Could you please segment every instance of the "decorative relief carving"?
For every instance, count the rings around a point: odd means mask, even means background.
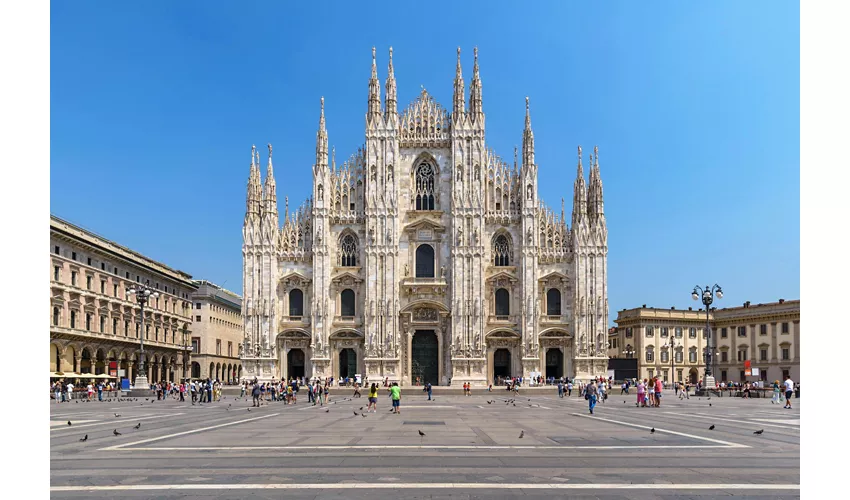
[[[439,318],[439,314],[437,310],[428,308],[418,308],[413,311],[413,320],[421,322],[428,321],[437,321]]]

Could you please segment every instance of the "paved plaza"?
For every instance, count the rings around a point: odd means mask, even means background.
[[[378,413],[362,414],[368,399],[337,395],[326,408],[308,405],[305,398],[295,405],[276,403],[253,409],[249,401],[228,395],[220,402],[198,406],[175,401],[103,402],[51,404],[51,496],[55,498],[505,498],[712,498],[734,496],[749,498],[800,498],[800,399],[793,399],[794,410],[771,404],[769,399],[701,398],[679,401],[669,392],[660,408],[636,408],[634,391],[628,396],[613,395],[590,416],[585,401],[576,397],[559,399],[556,392],[527,391],[514,398],[503,390],[469,396],[446,395],[429,402],[417,389],[404,389],[401,415],[391,415],[388,396],[379,397]]]

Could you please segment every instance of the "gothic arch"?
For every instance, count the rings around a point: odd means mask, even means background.
[[[562,337],[571,338],[573,337],[566,328],[555,326],[557,327],[553,327],[547,328],[539,332],[538,337]]]
[[[427,299],[420,299],[409,303],[399,312],[411,312],[416,309],[421,308],[431,308],[436,309],[441,312],[448,313],[450,312],[449,308],[441,302],[436,301]]]
[[[338,339],[346,338],[351,338],[350,335],[345,335],[351,333],[355,335],[360,339],[366,338],[363,332],[359,330],[352,328],[341,328],[334,331],[329,335],[329,339],[333,340]]]
[[[358,238],[354,231],[347,228],[341,232],[338,241],[338,257],[337,262],[340,267],[355,267],[359,259],[359,251],[360,247]]]
[[[513,261],[513,243],[510,235],[505,229],[498,229],[493,237],[491,244],[493,264],[494,266],[501,267],[510,266]]]
[[[436,159],[429,152],[423,152],[416,158],[412,164],[411,173],[411,204],[413,209],[418,210],[436,210],[438,206],[439,184],[440,171],[439,170],[439,164]]]

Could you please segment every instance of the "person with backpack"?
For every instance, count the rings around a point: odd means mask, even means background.
[[[427,392],[428,396],[428,400],[431,401],[432,399],[432,386],[430,382],[429,381],[425,383],[424,392]]]

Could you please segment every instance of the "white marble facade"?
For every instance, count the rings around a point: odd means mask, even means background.
[[[585,378],[607,374],[607,234],[596,148],[589,162],[589,183],[585,183],[580,146],[570,225],[566,222],[563,199],[559,216],[538,198],[538,176],[528,98],[521,151],[515,150],[512,166],[486,145],[482,90],[476,49],[467,105],[459,48],[452,109],[445,109],[425,91],[399,115],[391,48],[383,103],[373,49],[364,145],[339,165],[329,148],[322,98],[312,196],[291,214],[287,198],[283,224],[279,226],[271,144],[265,183],[261,182],[259,153],[252,150],[243,243],[244,302],[243,378],[264,380],[295,377],[365,375],[372,381],[386,378],[404,384],[493,383],[496,377],[544,375]]]

